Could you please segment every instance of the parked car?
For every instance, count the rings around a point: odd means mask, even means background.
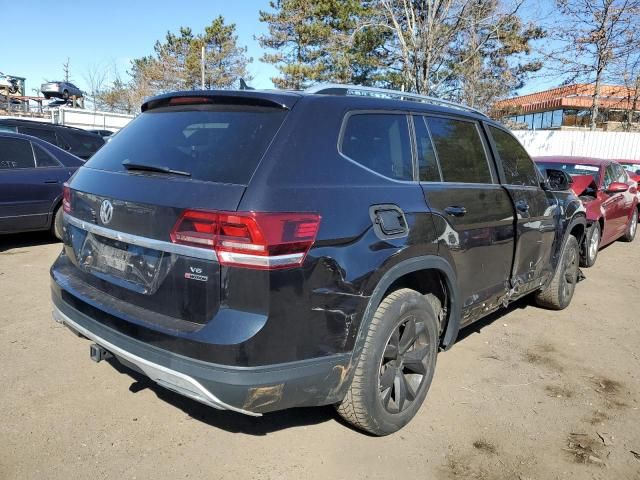
[[[349,86],[328,86],[295,93],[252,90],[181,92],[154,97],[142,105],[142,112],[76,173],[65,193],[65,248],[51,268],[54,318],[93,343],[90,356],[95,362],[112,356],[169,389],[213,407],[251,415],[298,406],[337,405],[340,415],[357,427],[380,436],[399,430],[418,412],[430,386],[439,349],[453,346],[459,329],[530,293],[541,307],[561,310],[570,304],[578,278],[579,245],[587,224],[583,205],[569,189],[553,192],[519,142],[503,126],[467,107],[400,92]]]
[[[10,118],[0,119],[0,130],[16,132],[34,136],[51,143],[74,155],[86,160],[91,157],[94,153],[104,145],[105,141],[101,136],[79,128],[72,127],[30,120]]]
[[[40,230],[51,230],[56,237],[62,239],[62,207],[63,185],[82,164],[82,160],[45,141],[23,134],[0,131],[0,234]]]
[[[57,97],[66,100],[74,96],[78,98],[83,97],[83,92],[72,83],[63,81],[51,81],[53,82],[48,82],[41,85],[41,91],[45,98],[45,99],[49,99],[53,97]]]
[[[640,177],[640,160],[620,159],[616,160],[624,169],[628,171],[630,175],[634,178]]]
[[[614,161],[593,158],[575,157],[538,157],[534,160],[541,169],[551,168],[563,171],[574,177],[574,184],[572,188],[584,203],[587,213],[588,229],[581,250],[581,266],[590,267],[594,265],[600,248],[620,239],[631,243],[635,237],[638,219],[638,197],[637,183],[630,179],[624,168]]]

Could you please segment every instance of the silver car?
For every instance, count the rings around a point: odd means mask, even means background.
[[[50,99],[52,97],[58,97],[66,100],[74,96],[78,98],[83,97],[83,93],[80,89],[70,82],[58,81],[48,82],[41,85],[41,91],[46,99]]]

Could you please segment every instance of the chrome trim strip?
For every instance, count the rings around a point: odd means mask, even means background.
[[[186,256],[190,257],[216,261],[217,257],[216,252],[212,250],[184,245],[175,244],[170,242],[153,239],[117,231],[98,225],[84,221],[65,213],[64,216],[65,221],[76,227],[91,233],[116,240],[143,247]]]
[[[273,256],[264,256],[248,254],[234,252],[220,251],[220,258],[227,263],[238,263],[246,266],[275,267],[285,265],[291,265],[302,260],[305,255],[304,253],[288,254]]]
[[[224,403],[214,395],[195,379],[185,374],[152,362],[129,352],[103,339],[76,323],[63,313],[58,307],[54,306],[52,314],[55,321],[64,324],[107,350],[114,355],[134,364],[152,380],[162,386],[207,405],[222,410],[229,410],[252,416],[261,416],[261,414],[241,409]]]

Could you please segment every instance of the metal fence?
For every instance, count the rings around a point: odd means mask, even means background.
[[[546,156],[550,155],[565,156],[581,156],[612,159],[640,159],[640,133],[636,132],[564,131],[546,131],[542,130],[536,131],[516,131],[512,132],[520,140],[531,156]]]
[[[74,109],[66,108],[60,108],[52,112],[54,123],[57,123],[87,129],[102,129],[116,131],[122,128],[134,118],[133,115],[108,112],[95,111],[86,109]]]

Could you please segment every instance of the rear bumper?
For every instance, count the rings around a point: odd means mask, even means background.
[[[215,408],[256,416],[266,412],[301,406],[318,406],[339,402],[344,396],[347,386],[349,353],[288,363],[255,367],[239,367],[215,364],[183,356],[140,341],[108,327],[77,310],[63,300],[58,290],[52,289],[53,318],[78,334],[91,340],[111,353],[120,363],[142,373],[161,386]]]

